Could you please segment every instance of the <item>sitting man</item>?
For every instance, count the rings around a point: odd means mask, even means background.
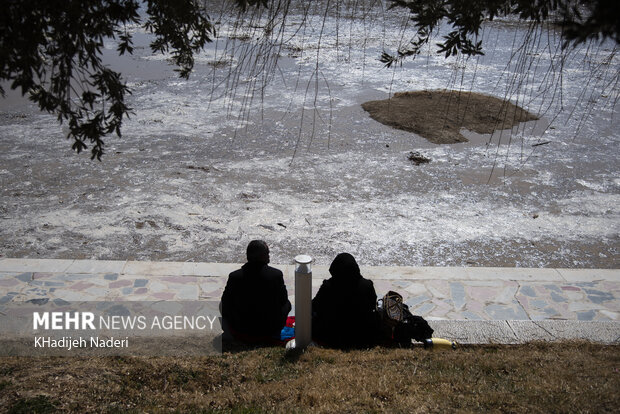
[[[245,342],[264,343],[275,343],[279,341],[280,333],[286,322],[287,316],[291,309],[291,305],[281,271],[269,266],[269,248],[263,240],[252,240],[247,247],[247,263],[240,269],[230,273],[221,301],[221,307],[225,337],[231,337]]]

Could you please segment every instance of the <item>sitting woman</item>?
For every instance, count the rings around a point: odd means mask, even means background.
[[[341,253],[335,258],[328,270],[333,277],[324,281],[312,302],[312,330],[313,338],[317,343],[336,348],[364,348],[376,345],[378,341],[379,327],[379,319],[376,309],[377,296],[372,281],[362,277],[359,267],[353,256],[347,253]]]

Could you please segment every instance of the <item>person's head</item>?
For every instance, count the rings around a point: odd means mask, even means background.
[[[347,253],[339,253],[336,257],[330,266],[329,271],[334,278],[338,280],[348,280],[355,279],[361,276],[360,269],[355,259],[351,254]]]
[[[251,263],[255,263],[268,264],[270,261],[269,253],[269,249],[265,241],[261,240],[253,240],[248,244],[247,251],[247,260]]]

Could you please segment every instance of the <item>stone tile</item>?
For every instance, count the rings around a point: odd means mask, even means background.
[[[32,285],[40,284],[41,286],[50,287],[61,287],[66,286],[66,282],[62,282],[43,280],[36,280],[30,283]]]
[[[420,283],[412,283],[405,289],[404,289],[409,295],[414,296],[427,293],[428,291],[424,284]]]
[[[158,301],[162,299],[157,299],[152,296],[148,294],[135,294],[135,292],[129,295],[121,295],[108,299],[117,302],[149,302]]]
[[[594,303],[601,304],[601,303],[614,300],[614,295],[608,292],[604,292],[599,290],[593,289],[583,288],[589,300]]]
[[[70,302],[93,301],[101,300],[101,298],[94,295],[89,294],[85,292],[81,292],[65,289],[57,289],[49,295],[50,298],[57,299],[61,299]]]
[[[450,282],[451,296],[452,300],[456,309],[458,310],[462,309],[466,302],[465,289],[462,283],[458,282]]]
[[[588,310],[590,311],[581,312],[577,312],[577,319],[580,321],[592,321],[596,315],[596,312],[593,310]]]
[[[466,268],[465,278],[469,280],[502,280],[539,281],[564,281],[562,277],[558,271],[554,269],[542,269],[538,268],[534,269],[528,268],[487,268],[473,267],[471,268]]]
[[[216,299],[219,300],[223,293],[225,287],[223,283],[217,283],[214,282],[210,283],[199,283],[200,293],[200,298]]]
[[[468,286],[477,287],[498,287],[503,286],[505,282],[500,280],[466,280],[466,282]]]
[[[568,310],[571,312],[578,312],[592,310],[597,310],[601,308],[601,306],[590,302],[571,302],[568,306]]]
[[[494,302],[500,291],[497,287],[471,287],[466,285],[465,290],[468,297],[472,301],[478,301],[483,303],[490,302]]]
[[[152,293],[151,296],[157,299],[164,300],[170,300],[174,299],[175,294],[172,292],[154,292],[156,293]]]
[[[361,271],[364,276],[373,280],[389,279],[422,280],[444,280],[457,279],[459,275],[463,275],[463,268],[432,267],[384,266],[361,266]]]
[[[578,288],[577,287],[578,291],[572,290],[566,290],[562,292],[564,292],[564,296],[570,301],[580,301],[586,299],[585,293]]]
[[[71,285],[68,287],[72,290],[79,291],[85,290],[90,287],[93,286],[94,286],[94,284],[89,282],[83,281],[78,281],[80,282]]]
[[[0,262],[0,272],[39,272],[60,273],[65,272],[68,267],[75,261],[73,260],[49,259],[24,259],[6,258]]]
[[[179,287],[176,291],[176,300],[199,300],[199,290],[197,285],[184,285]]]
[[[11,301],[14,295],[3,295],[5,296],[0,296],[0,305],[2,305]]]
[[[470,311],[469,311],[465,310],[467,311],[462,311],[461,314],[465,319],[472,320],[483,320],[483,318],[479,315]]]
[[[599,313],[610,319],[615,321],[619,319],[620,319],[620,315],[619,313],[606,310],[600,310]]]
[[[59,274],[40,272],[34,272],[33,275],[33,280],[46,279],[54,278],[55,277]]]
[[[433,300],[432,303],[437,306],[431,311],[426,315],[431,316],[438,318],[446,318],[449,312],[456,313],[452,305],[440,300]]]
[[[149,281],[148,279],[136,279],[133,286],[136,287],[143,287],[147,285]]]
[[[490,304],[485,307],[485,311],[488,316],[493,320],[528,320],[530,319],[526,313],[520,305],[516,304],[511,305],[494,304]]]
[[[134,281],[132,280],[126,279],[122,279],[120,280],[114,281],[109,284],[109,288],[112,289],[116,289],[131,286],[133,286]]]
[[[170,284],[171,283],[176,284],[180,284],[182,285],[199,283],[198,277],[192,276],[166,276],[166,277],[159,278],[162,282]]]
[[[399,289],[395,289],[390,280],[376,280],[372,282],[374,283],[373,284],[378,297],[383,297],[388,291],[393,290],[398,290]],[[408,292],[404,289],[399,292],[402,295]]]
[[[224,290],[225,289],[222,288],[211,291],[201,291],[200,294],[200,299],[213,300],[220,300],[222,296]]]
[[[178,275],[183,275],[183,271],[186,264],[185,262],[151,262],[127,261],[122,272],[125,275],[159,276]]]
[[[87,273],[91,274],[114,273],[122,273],[124,267],[127,262],[125,261],[97,260],[76,260],[63,272],[70,273]]]
[[[93,279],[94,275],[90,274],[58,274],[53,277],[53,279],[64,281],[90,280]]]
[[[150,292],[163,292],[167,290],[168,286],[157,279],[152,279],[148,285],[148,288]]]
[[[0,279],[0,291],[5,290],[9,288],[12,288],[19,285],[25,285],[25,283],[21,282],[17,279],[14,277],[10,277],[12,278]]]
[[[413,308],[418,305],[424,302],[432,300],[430,299],[432,298],[426,295],[420,295],[422,296],[418,296],[412,297],[405,301],[406,304],[411,308]]]
[[[543,286],[548,290],[553,291],[557,293],[561,293],[561,289],[559,286],[552,284],[544,284]]]
[[[571,282],[594,281],[599,280],[612,281],[616,282],[620,280],[620,269],[557,269],[565,281]]]
[[[528,285],[524,286],[521,286],[519,290],[519,292],[527,296],[532,297],[536,297],[537,295],[533,288],[530,286],[526,286]]]
[[[533,285],[535,290],[537,294],[537,296],[545,295],[549,292],[548,291],[543,285],[537,284],[535,285]]]
[[[604,281],[599,283],[599,288],[604,291],[608,291],[613,292],[619,296],[620,296],[620,280],[619,280],[611,282],[612,281]]]
[[[555,309],[560,313],[560,317],[557,319],[564,319],[568,320],[575,319],[575,317],[574,313],[569,311],[568,307],[568,303],[560,303],[555,306]]]
[[[240,268],[244,264],[228,263],[197,263],[185,262],[181,275],[201,276],[208,277],[227,277],[232,272]]]
[[[440,297],[450,297],[451,295],[450,285],[450,281],[446,280],[430,280],[425,282],[425,285],[430,292],[435,296]]]
[[[546,307],[546,308],[541,309],[539,313],[537,315],[533,315],[533,316],[530,314],[532,320],[543,320],[559,318],[562,316],[560,312],[554,308],[550,307]]]
[[[533,299],[535,300],[530,300],[529,303],[532,308],[536,308],[540,309],[544,308],[548,306],[548,304],[545,300],[541,299]]]
[[[25,273],[20,274],[14,277],[16,278],[16,279],[23,282],[29,282],[33,280],[33,273],[27,272]]]
[[[436,284],[434,285],[429,282],[426,287],[427,288],[426,292],[430,294],[432,296],[436,298],[440,298],[443,299],[452,297],[450,289],[450,285],[446,282],[441,282],[445,285],[440,287],[442,288],[440,290],[436,285],[437,282],[433,282]]]
[[[432,311],[436,306],[436,305],[432,303],[427,302],[411,311],[414,315],[418,315],[424,317]]]
[[[568,302],[568,300],[563,296],[555,292],[551,292],[551,299],[555,302]]]
[[[96,300],[103,300],[107,299],[110,293],[109,289],[102,287],[94,286],[85,290],[86,293],[93,296],[99,298]]]
[[[392,284],[396,289],[400,290],[404,290],[412,284],[412,282],[408,280],[394,280],[393,279]]]
[[[597,281],[592,281],[590,282],[575,282],[574,284],[577,286],[582,288],[587,287],[593,287],[597,286]],[[600,282],[599,280],[598,282]]]
[[[484,305],[483,303],[470,301],[466,305],[464,311],[469,311],[481,316],[484,319],[488,318],[485,316],[484,309]]]
[[[518,289],[518,285],[514,282],[508,282],[506,287],[504,287],[495,299],[495,302],[508,304],[513,302]]]

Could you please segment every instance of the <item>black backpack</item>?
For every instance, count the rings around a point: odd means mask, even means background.
[[[411,346],[411,339],[422,342],[426,339],[431,338],[434,331],[425,319],[419,316],[413,315],[409,310],[408,305],[404,304],[401,295],[393,291],[389,291],[385,296],[377,301],[377,311],[381,318],[382,329],[385,339],[389,342],[402,346]]]

